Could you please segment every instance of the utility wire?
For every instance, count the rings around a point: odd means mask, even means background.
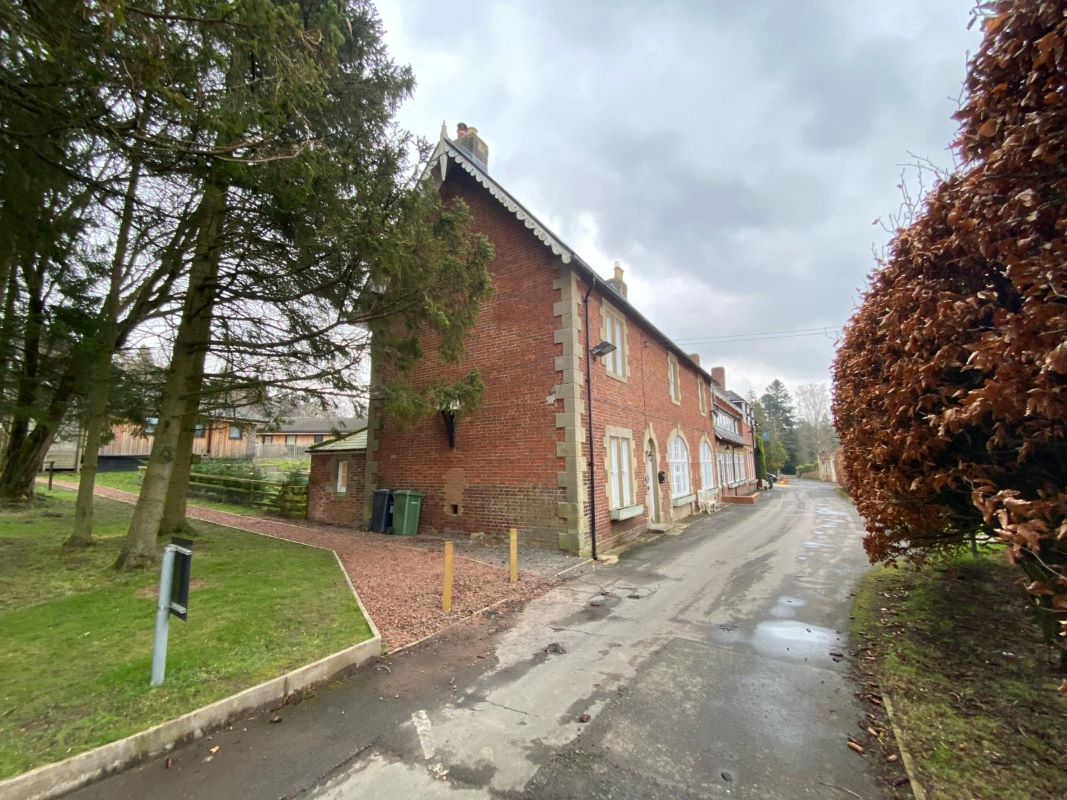
[[[798,338],[809,336],[823,336],[827,338],[833,338],[841,329],[830,326],[824,327],[799,329],[784,331],[758,332],[738,334],[734,334],[676,339],[676,343],[705,343],[709,344]]]

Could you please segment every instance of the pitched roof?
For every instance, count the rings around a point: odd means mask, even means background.
[[[366,420],[358,417],[294,417],[286,419],[275,428],[261,430],[260,433],[302,434],[326,434],[338,432],[343,433],[361,430],[366,427]]]
[[[447,136],[443,125],[440,139],[430,159],[430,170],[438,169],[441,182],[445,180],[449,162],[454,162],[484,188],[510,213],[516,217],[538,239],[566,264],[574,263],[585,278],[610,297],[612,303],[637,321],[692,368],[710,381],[712,377],[679,346],[663,333],[631,304],[593,268],[495,180]]]
[[[306,449],[310,452],[343,452],[366,449],[367,445],[367,431],[364,427],[363,429],[334,439],[328,440],[318,444],[312,445]]]

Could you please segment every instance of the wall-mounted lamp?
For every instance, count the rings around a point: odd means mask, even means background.
[[[605,340],[596,345],[590,349],[590,354],[594,359],[598,359],[616,350],[616,346],[610,342]]]
[[[460,409],[460,404],[458,400],[452,400],[440,407],[440,411],[444,422],[450,448],[454,450],[456,438],[456,412]]]

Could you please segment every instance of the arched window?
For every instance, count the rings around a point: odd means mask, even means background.
[[[687,445],[680,436],[675,435],[671,439],[668,446],[668,456],[671,474],[671,498],[681,497],[692,493],[689,471],[689,455]]]
[[[714,488],[713,456],[710,444],[706,440],[701,442],[700,447],[700,464],[702,484],[702,489],[709,489]]]

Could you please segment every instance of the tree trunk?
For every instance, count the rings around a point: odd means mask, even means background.
[[[191,469],[193,445],[199,407],[199,397],[190,397],[186,404],[185,413],[182,423],[171,480],[168,486],[159,533],[162,537],[187,531],[186,517],[189,477]]]
[[[22,504],[33,499],[35,482],[63,418],[68,411],[75,387],[74,365],[69,365],[65,372],[61,375],[53,397],[43,417],[37,420],[35,426],[21,435],[16,443],[9,441],[3,470],[0,474],[0,502]]]
[[[158,561],[156,542],[163,516],[168,486],[174,476],[174,469],[180,443],[182,423],[188,403],[199,402],[202,385],[207,343],[209,339],[216,292],[219,263],[219,236],[225,211],[225,190],[209,183],[197,211],[197,238],[190,271],[188,287],[171,359],[164,385],[158,423],[142,487],[123,549],[115,565],[129,569],[142,568]]]
[[[111,350],[100,353],[96,366],[101,373],[92,380],[86,400],[86,418],[85,447],[81,466],[73,532],[64,544],[68,546],[87,546],[92,544],[93,508],[93,498],[98,465],[98,457],[101,439],[108,422],[108,402],[110,390]]]
[[[111,385],[111,362],[117,347],[116,330],[130,235],[141,165],[135,162],[131,169],[110,270],[108,293],[104,301],[93,360],[87,377],[88,389],[86,400],[86,445],[81,466],[73,532],[64,545],[71,546],[87,546],[92,544],[93,500],[101,436],[108,425],[108,403]]]

